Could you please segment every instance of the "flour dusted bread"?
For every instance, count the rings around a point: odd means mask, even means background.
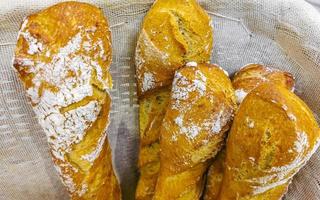
[[[107,129],[109,122],[109,114],[111,101],[109,92],[112,82],[109,70],[111,59],[111,38],[108,24],[101,10],[89,4],[73,2],[66,2],[55,5],[26,18],[21,26],[15,51],[14,66],[24,85],[38,119],[46,134],[55,166],[73,199],[120,199],[120,189],[112,167],[111,150],[107,140]]]
[[[152,7],[144,18],[136,49],[136,70],[138,85],[138,94],[142,95],[146,92],[162,86],[171,85],[175,70],[183,66],[188,62],[193,61],[200,63],[209,62],[212,48],[212,29],[210,23],[210,18],[207,14],[198,4],[196,0],[156,0]]]
[[[195,0],[180,0],[176,1],[164,0],[157,0],[152,7],[144,19],[138,40],[135,57],[140,109],[139,113],[140,123],[140,142],[139,165],[140,176],[136,192],[136,200],[152,199],[159,169],[159,141],[160,127],[170,98],[171,85],[175,70],[183,66],[190,61],[191,65],[196,62],[209,62],[212,49],[212,29],[210,23],[210,18]]]
[[[319,127],[311,111],[306,104],[286,88],[270,82],[263,83],[248,94],[241,104],[234,119],[230,133],[227,142],[225,169],[224,176],[219,198],[221,200],[247,199],[256,200],[279,200],[286,193],[288,185],[291,181],[292,177],[301,169],[315,151],[319,145],[320,133]]]
[[[160,89],[156,92],[147,95],[139,101],[140,107],[139,115],[140,129],[140,149],[139,153],[138,166],[140,170],[140,176],[136,192],[136,199],[139,200],[148,199],[152,199],[157,179],[160,166],[159,151],[159,139],[160,129],[165,112],[170,99],[170,93],[171,87]]]
[[[200,198],[204,187],[204,176],[210,161],[222,147],[226,132],[229,128],[236,105],[235,101],[234,92],[231,82],[222,70],[216,66],[207,64],[199,64],[196,66],[189,66],[182,68],[176,72],[172,88],[170,101],[162,124],[160,136],[160,172],[157,183],[154,199],[157,200],[168,199],[172,200],[177,199],[187,199],[194,200]]]
[[[294,77],[288,72],[283,71],[272,68],[266,67],[260,64],[248,64],[239,70],[233,78],[232,84],[234,86],[238,104],[241,103],[245,96],[251,91],[262,83],[267,82],[272,82],[278,85],[286,88],[293,91],[294,89]]]
[[[238,71],[233,78],[232,82],[235,92],[238,104],[240,104],[249,92],[250,92],[254,89],[260,85],[265,82],[273,82],[273,83],[286,88],[293,91],[295,82],[293,77],[290,73],[266,67],[262,65],[258,64],[250,64],[245,66]],[[222,184],[222,180],[225,166],[224,162],[225,160],[225,149],[223,149],[217,156],[210,167],[207,177],[207,181],[205,193],[204,200],[213,200],[218,199],[219,192]]]

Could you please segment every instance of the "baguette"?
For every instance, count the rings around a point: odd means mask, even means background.
[[[14,65],[30,99],[35,113],[41,126],[46,133],[54,164],[73,200],[112,199],[121,199],[120,188],[115,174],[112,167],[111,150],[107,140],[107,129],[109,122],[109,116],[111,101],[109,91],[113,85],[109,69],[111,62],[111,37],[108,24],[101,10],[89,4],[73,2],[60,3],[27,17],[21,26],[15,51]]]
[[[286,88],[289,90],[294,90],[294,77],[290,73],[265,67],[263,65],[255,64],[250,64],[245,66],[238,71],[233,78],[232,82],[235,92],[237,99],[237,103],[240,104],[243,100],[247,94],[264,82],[273,82],[273,83]],[[225,147],[218,155],[210,167],[207,177],[207,182],[204,200],[214,200],[218,199],[219,192],[222,184],[223,172],[225,167],[224,163],[225,153]]]
[[[306,163],[319,146],[320,138],[320,129],[311,111],[306,104],[295,95],[284,87],[275,84],[271,82],[267,82],[261,84],[247,95],[241,104],[234,119],[227,143],[225,166],[224,176],[218,200],[248,199],[257,200],[280,200],[286,192],[292,178]]]
[[[165,0],[157,0],[152,7],[144,19],[138,41],[135,55],[139,102],[140,106],[139,114],[140,128],[140,149],[138,165],[140,173],[136,194],[136,200],[145,200],[152,199],[158,175],[160,163],[159,158],[159,137],[161,124],[170,98],[171,85],[175,70],[183,66],[190,61],[191,65],[197,62],[209,62],[212,49],[212,29],[210,23],[210,18],[195,0],[179,0],[175,1]]]
[[[232,120],[236,105],[234,93],[230,79],[225,74],[223,70],[216,66],[207,64],[199,64],[198,66],[179,69],[176,73],[173,83],[170,102],[168,107],[161,127],[160,152],[160,171],[153,200],[159,200],[168,199],[172,200],[177,199],[186,199],[195,200],[200,198],[204,187],[205,173],[209,165],[210,160],[219,152],[224,142],[224,138]]]

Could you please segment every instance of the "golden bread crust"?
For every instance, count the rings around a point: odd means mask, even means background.
[[[223,148],[217,155],[214,159],[212,164],[211,165],[207,174],[207,177],[206,186],[203,198],[205,200],[214,200],[218,199],[219,192],[222,184],[224,168],[225,168],[224,164],[225,156],[225,148]]]
[[[24,85],[38,119],[46,134],[55,166],[73,199],[120,199],[120,188],[112,167],[111,150],[108,143],[106,130],[108,126],[111,100],[108,90],[112,87],[112,80],[109,71],[111,60],[111,36],[108,24],[101,10],[91,4],[72,2],[63,2],[55,5],[27,17],[21,26],[15,51],[14,66]]]
[[[201,62],[209,62],[212,49],[212,28],[210,24],[210,18],[195,0],[180,0],[176,1],[164,0],[157,0],[147,14],[144,19],[137,44],[135,57],[138,88],[138,92],[140,107],[140,149],[139,160],[140,176],[136,192],[136,199],[152,199],[160,165],[159,160],[159,135],[161,124],[170,96],[170,88],[175,70],[183,66],[190,61]]]
[[[204,182],[204,174],[207,169],[210,159],[212,159],[220,149],[223,143],[226,132],[229,128],[236,106],[233,87],[230,80],[219,67],[213,65],[203,64],[197,66],[180,68],[176,73],[173,83],[170,102],[161,127],[160,152],[160,172],[157,183],[154,199],[199,199],[202,193]]]
[[[319,127],[311,111],[304,102],[291,92],[284,87],[268,82],[262,84],[249,93],[240,106],[235,117],[227,142],[225,169],[223,181],[219,199],[223,200],[234,199],[250,199],[261,200],[263,199],[276,200],[280,199],[285,193],[292,178],[307,161],[315,151],[319,145],[320,131]]]
[[[266,67],[262,65],[258,64],[250,64],[245,66],[238,71],[233,78],[232,82],[234,89],[235,87],[237,101],[239,105],[246,95],[247,94],[262,83],[270,81],[280,86],[282,86],[292,91],[294,90],[294,79],[293,75],[288,72],[278,70]]]
[[[144,18],[136,49],[136,70],[138,86],[138,95],[141,96],[146,92],[155,89],[159,87],[171,85],[175,70],[183,66],[188,62],[193,61],[200,63],[209,62],[212,49],[212,28],[210,24],[210,18],[207,14],[198,4],[196,0],[179,0],[175,1],[169,0],[157,0]]]
[[[246,95],[261,84],[265,82],[272,82],[277,85],[282,86],[290,90],[294,90],[294,78],[290,73],[269,68],[263,66],[259,64],[249,64],[240,69],[235,75],[232,81],[233,86],[235,90],[235,94],[239,105],[242,102]],[[221,187],[222,183],[223,172],[224,166],[224,158],[222,159],[220,157],[226,157],[219,154],[217,159],[214,160],[212,165],[209,170],[205,196],[204,197],[205,200],[214,199],[218,199],[219,191]],[[221,154],[225,154],[222,151]]]
[[[139,156],[138,165],[140,172],[140,176],[137,187],[136,192],[136,200],[143,200],[152,199],[154,192],[158,175],[160,165],[159,150],[159,139],[160,129],[165,112],[170,99],[170,95],[171,87],[166,88],[160,89],[156,92],[147,95],[139,101],[140,106],[139,111],[140,133],[140,139]]]

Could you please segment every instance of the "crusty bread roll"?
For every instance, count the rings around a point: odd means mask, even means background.
[[[280,86],[282,86],[290,90],[294,90],[294,78],[290,73],[269,68],[263,66],[259,64],[250,64],[245,66],[238,71],[233,78],[232,83],[234,88],[236,92],[236,96],[238,104],[244,99],[246,95],[261,84],[265,82],[272,82]],[[224,168],[225,149],[223,149],[217,156],[210,167],[207,177],[207,181],[205,193],[204,200],[213,200],[218,199],[219,192],[221,187]]]
[[[168,103],[170,98],[171,85],[175,70],[181,67],[191,60],[190,65],[194,65],[194,61],[201,62],[209,62],[212,49],[212,28],[210,24],[210,18],[195,0],[179,0],[175,1],[165,0],[157,0],[152,7],[144,19],[136,48],[136,71],[138,86],[138,92],[140,108],[139,114],[140,122],[140,143],[139,166],[140,176],[136,192],[136,200],[145,200],[152,199],[159,169],[159,135],[161,123]]]
[[[160,138],[160,170],[155,193],[154,200],[159,200],[168,199],[172,200],[177,199],[188,199],[192,200],[199,199],[202,193],[205,179],[204,176],[210,161],[220,149],[223,143],[226,132],[229,128],[236,105],[234,93],[230,79],[225,75],[224,71],[216,66],[207,64],[199,64],[198,66],[181,68],[175,74],[172,89],[170,102],[168,107],[162,124]]]
[[[20,30],[15,52],[14,65],[24,85],[38,119],[46,134],[55,166],[73,199],[95,199],[99,200],[106,199],[120,199],[120,190],[117,179],[112,167],[111,150],[108,143],[106,130],[109,123],[109,114],[111,101],[109,93],[112,83],[109,67],[111,62],[111,38],[108,24],[101,10],[89,4],[73,2],[66,2],[55,5],[26,18]]]
[[[253,200],[279,200],[286,193],[288,185],[292,178],[307,161],[316,150],[319,145],[320,139],[320,129],[311,111],[306,104],[295,95],[284,87],[275,84],[271,82],[263,83],[249,93],[240,106],[234,119],[227,143],[225,167],[224,177],[219,196],[219,200],[249,199]]]
[[[138,86],[138,95],[141,96],[146,92],[164,86],[171,85],[174,73],[177,69],[189,62],[194,61],[200,63],[209,62],[212,48],[212,30],[210,18],[204,10],[198,4],[196,0],[156,0],[152,7],[144,18],[136,49],[136,70]]]
[[[271,68],[266,67],[260,64],[248,64],[239,70],[235,75],[232,82],[235,89],[236,96],[238,104],[240,104],[246,95],[252,90],[262,83],[265,82],[271,81],[280,86],[286,87],[288,89],[293,91],[294,89],[294,77],[288,72],[278,70]]]

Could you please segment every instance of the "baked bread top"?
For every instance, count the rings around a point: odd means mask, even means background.
[[[138,95],[141,95],[148,91],[162,86],[171,85],[175,70],[183,66],[188,62],[193,61],[200,63],[209,62],[211,53],[213,40],[211,23],[210,18],[207,14],[198,4],[196,0],[157,0],[144,18],[136,49],[136,70],[138,85]]]

